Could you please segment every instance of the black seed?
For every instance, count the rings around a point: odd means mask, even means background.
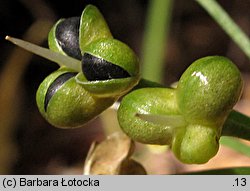
[[[71,78],[75,76],[78,73],[72,72],[69,72],[62,74],[55,79],[51,84],[48,89],[45,96],[44,107],[45,112],[46,112],[48,104],[50,100],[56,92],[60,89],[63,84]]]
[[[64,52],[68,55],[79,60],[81,60],[82,57],[81,52],[79,46],[79,33],[80,21],[80,17],[73,17],[64,20],[57,25],[55,33],[56,34],[56,38],[58,43],[61,47]]]
[[[82,69],[85,76],[89,81],[102,80],[114,79],[125,78],[130,77],[130,75],[126,70],[119,66],[105,60],[101,58],[99,58],[87,53],[84,53],[82,61]]]

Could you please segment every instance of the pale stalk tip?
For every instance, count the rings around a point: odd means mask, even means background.
[[[20,39],[8,36],[6,36],[5,39],[28,51],[47,59],[51,61],[55,62],[60,66],[65,66],[79,72],[81,71],[81,61],[78,60],[53,51],[49,49],[41,47],[37,45]]]
[[[11,37],[7,35],[6,37],[5,35],[5,40],[10,40],[11,38]]]
[[[187,123],[184,118],[180,115],[167,115],[149,114],[144,114],[136,113],[135,116],[140,118],[141,119],[145,121],[159,125],[169,126],[176,127],[182,127],[187,126]]]

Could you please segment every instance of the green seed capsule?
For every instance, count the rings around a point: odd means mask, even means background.
[[[95,58],[98,58],[107,62],[114,66],[114,67],[121,68],[119,69],[124,71],[119,73],[123,73],[124,77],[136,76],[139,73],[138,58],[131,48],[130,48],[125,44],[118,40],[108,38],[110,39],[101,39],[92,43],[88,46],[85,49],[84,56],[83,54],[82,68],[84,73],[88,73],[84,71],[90,68],[89,64],[90,65],[91,63],[93,68],[98,67],[96,68],[100,67],[102,63],[94,63],[96,62],[89,63],[85,63],[86,60],[85,55],[86,53],[86,56],[91,56]],[[124,78],[122,77],[112,77],[112,76],[116,72],[112,71],[112,66],[111,65],[110,69],[107,63],[107,68],[111,70],[111,71],[106,71],[111,75],[110,79],[115,78]],[[104,80],[108,79],[108,77],[104,79]],[[105,71],[105,66],[104,69]]]
[[[79,39],[80,43],[79,43],[82,54],[85,50],[85,47],[89,45],[91,43],[97,40],[101,39],[110,38],[108,39],[113,38],[113,37],[107,24],[103,16],[99,10],[98,9],[98,8],[92,5],[87,5],[83,11],[81,16],[80,23]]]
[[[61,19],[54,25],[49,33],[48,40],[49,48],[54,51],[58,52],[62,54],[70,56],[79,60],[82,60],[82,55],[86,46],[92,42],[99,39],[104,38],[113,38],[108,26],[105,20],[100,12],[96,7],[92,5],[87,5],[83,11],[81,17],[73,17],[65,19]]]
[[[74,17],[60,20],[54,25],[49,34],[49,46],[51,50],[76,58],[82,62],[82,74],[77,75],[77,82],[83,85],[86,90],[98,97],[118,97],[126,93],[136,85],[139,79],[139,64],[138,59],[134,52],[125,44],[117,40],[113,39],[112,35],[102,15],[96,7],[92,5],[87,5],[80,18],[78,17]]]
[[[225,120],[235,104],[238,100],[241,94],[242,88],[242,79],[239,71],[233,63],[226,58],[217,56],[211,56],[197,60],[185,71],[180,80],[176,89],[158,88],[146,88],[133,91],[124,97],[118,111],[118,118],[120,125],[125,133],[133,139],[142,143],[155,144],[166,144],[170,145],[176,157],[184,163],[193,164],[200,164],[205,163],[211,159],[218,152],[219,146],[219,139],[221,135],[221,129]]]
[[[61,19],[54,25],[49,34],[48,39],[49,48],[54,51],[58,52],[62,54],[70,56],[79,60],[81,60],[82,57],[81,52],[79,46],[79,33],[80,21],[80,17],[73,17],[65,19]]]
[[[27,50],[59,64],[60,67],[69,69],[60,70],[48,76],[40,86],[37,95],[37,101],[39,109],[44,117],[52,124],[59,127],[77,127],[82,125],[93,118],[111,105],[121,96],[132,89],[139,82],[139,64],[138,59],[133,50],[123,43],[113,38],[107,25],[102,15],[96,7],[92,5],[87,5],[80,18],[74,17],[60,20],[54,25],[49,34],[48,40],[50,49],[43,48],[28,42],[19,39],[8,37],[8,40]]]
[[[82,68],[83,74],[77,75],[78,83],[82,84],[85,89],[93,94],[97,96],[104,97],[112,96],[116,97],[124,94],[131,89],[138,83],[139,77],[139,62],[137,57],[131,48],[130,48],[125,44],[118,40],[109,38],[110,39],[100,39],[86,46],[82,61]]]
[[[57,127],[64,128],[74,128],[79,127],[83,125],[87,122],[94,118],[98,115],[103,111],[109,107],[115,102],[115,98],[97,98],[92,95],[88,92],[80,85],[76,83],[74,78],[76,73],[67,69],[59,69],[47,77],[40,85],[37,91],[36,99],[39,110],[48,122]]]
[[[174,116],[178,116],[178,108],[176,104],[176,97],[175,90],[163,88],[142,88],[134,91],[128,94],[123,98],[118,111],[118,120],[121,127],[124,132],[130,137],[134,140],[144,143],[149,144],[158,144],[162,145],[167,144],[171,144],[175,132],[175,128],[171,125],[157,124],[142,119],[139,115],[146,114],[167,115]]]
[[[215,156],[218,151],[219,147],[219,139],[220,135],[219,131],[215,128],[206,126],[198,125],[189,125],[185,127],[178,129],[178,130],[174,138],[172,145],[172,150],[177,158],[182,162],[184,163],[191,164],[202,164],[208,162],[211,158]]]
[[[228,59],[224,57],[216,56],[210,56],[208,57],[202,58],[196,61],[191,65],[188,68],[182,75],[178,84],[177,91],[177,100],[180,111],[185,117],[186,120],[190,123],[209,125],[216,126],[221,126],[224,122],[225,119],[232,108],[239,99],[242,89],[242,79],[239,71],[235,65]]]
[[[172,145],[172,148],[177,158],[179,158],[183,163],[198,164],[205,163],[217,153],[219,146],[219,140],[222,126],[229,113],[240,97],[242,89],[242,79],[239,71],[235,65],[227,58],[218,56],[211,56],[203,58],[196,61],[191,65],[188,68],[181,77],[176,90],[177,92],[177,102],[181,116],[182,115],[189,125],[179,131],[180,133],[176,135]]]

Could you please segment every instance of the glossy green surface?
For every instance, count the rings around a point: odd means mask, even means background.
[[[128,136],[137,141],[148,144],[170,144],[172,140],[174,131],[175,131],[174,127],[157,124],[151,123],[142,119],[136,115],[139,114],[145,114],[150,113],[150,114],[173,115],[178,115],[178,109],[176,103],[176,98],[175,91],[170,89],[162,88],[143,88],[134,91],[128,94],[123,98],[118,111],[118,120],[120,125],[122,129]]]
[[[54,80],[59,76],[64,73],[70,71],[67,69],[59,69],[47,77],[40,85],[37,91],[36,99],[39,110],[48,122],[57,127],[64,128],[74,128],[82,126],[86,123],[94,118],[102,112],[109,107],[115,102],[115,98],[99,98],[95,97],[87,91],[80,85],[76,83],[74,77],[65,82],[57,92],[53,96],[50,100],[48,104],[46,113],[44,110],[44,101],[46,93],[49,87]]]
[[[84,77],[82,73],[79,73],[76,77],[77,83],[81,84],[85,89],[93,94],[98,97],[118,97],[125,94],[126,93],[132,89],[137,83],[139,79],[139,77],[133,77],[117,79],[113,79],[100,81],[87,81],[85,77]]]
[[[228,114],[239,99],[242,89],[242,82],[241,75],[239,71],[235,65],[228,59],[224,57],[216,56],[210,56],[199,59],[189,66],[187,70],[184,72],[179,81],[177,89],[177,99],[180,111],[190,123],[195,123],[207,125],[212,125],[221,126]]]
[[[233,107],[240,97],[242,89],[242,81],[240,73],[236,66],[227,58],[216,56],[208,56],[200,59],[191,64],[183,74],[176,89],[160,88],[144,88],[131,92],[122,99],[120,107],[118,111],[118,118],[120,125],[125,133],[133,139],[140,142],[150,144],[166,144],[170,145],[176,157],[184,163],[193,164],[200,164],[205,163],[215,156],[219,148],[219,139],[221,135],[221,130],[224,122]],[[178,123],[173,120],[180,120]]]
[[[207,162],[214,156],[215,156],[218,151],[219,147],[219,133],[217,129],[211,127],[199,125],[193,125],[194,124],[186,126],[186,127],[178,130],[180,131],[176,133],[174,140],[172,144],[172,150],[177,158],[184,163],[191,164],[202,164]]]
[[[92,5],[87,5],[83,11],[81,17],[80,21],[79,36],[79,46],[80,48],[82,53],[84,52],[85,48],[85,46],[89,45],[90,43],[99,39],[106,38],[113,38],[108,26],[105,20],[100,12],[97,7],[96,7]],[[58,24],[64,20],[66,19],[59,19],[54,25],[50,31],[48,37],[48,44],[50,49],[52,50],[60,53],[66,55],[57,41],[55,32]]]
[[[79,74],[77,77],[77,82],[81,84],[86,90],[95,95],[100,97],[115,96],[115,97],[123,95],[134,87],[138,83],[139,79],[139,61],[134,51],[125,44],[115,39],[100,39],[92,43],[85,47],[85,52],[95,56],[96,57],[101,58],[113,64],[121,67],[127,71],[132,77],[107,80],[97,81],[87,81],[83,74]]]
[[[121,67],[127,71],[132,77],[137,76],[139,73],[139,62],[138,58],[132,49],[129,47],[124,43],[118,40],[109,38],[110,39],[100,39],[92,43],[85,47],[85,52],[90,54],[96,57],[101,58],[115,65],[117,65]]]
[[[139,79],[139,62],[137,57],[132,49],[125,44],[120,41],[113,39],[112,35],[106,22],[99,10],[93,5],[89,5],[85,7],[82,13],[80,21],[79,44],[82,54],[87,53],[103,59],[113,64],[121,67],[129,73],[131,77],[127,78],[106,80],[100,81],[87,81],[83,74],[79,74],[76,79],[79,84],[80,84],[88,91],[92,94],[94,94],[99,97],[117,97],[123,95],[134,87],[138,83]],[[55,31],[58,24],[64,20],[62,18],[54,25],[49,34],[48,40],[50,49],[65,55],[65,54],[59,45],[55,37]]]
[[[80,48],[82,52],[82,54],[85,50],[85,46],[89,45],[90,43],[95,41],[99,39],[106,38],[113,38],[108,26],[105,20],[100,12],[97,7],[96,7],[92,5],[87,5],[83,11],[81,16],[80,25],[79,38],[80,44]]]

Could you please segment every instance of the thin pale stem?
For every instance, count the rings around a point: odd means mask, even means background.
[[[6,36],[6,40],[7,40],[20,47],[35,54],[45,58],[51,61],[55,62],[60,66],[64,66],[72,69],[79,72],[81,71],[81,63],[80,61],[68,56],[63,55],[59,53],[51,51],[50,49],[47,49],[31,43],[27,42],[23,40],[8,36]]]

